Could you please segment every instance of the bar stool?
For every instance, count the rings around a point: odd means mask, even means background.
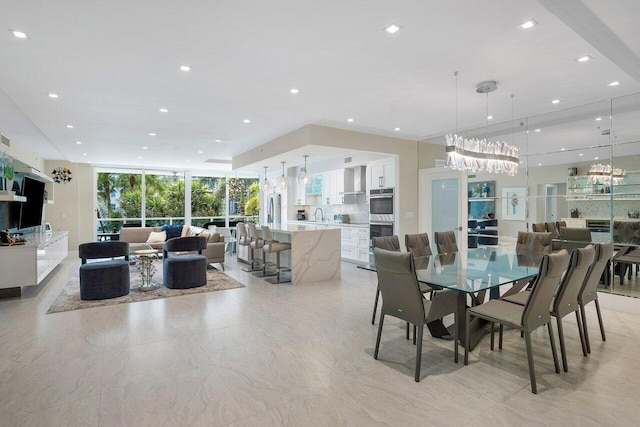
[[[266,253],[264,249],[268,244],[274,242],[278,242],[273,238],[273,234],[268,226],[261,226],[262,238],[262,248],[263,252],[262,257],[262,271],[253,273],[257,277],[265,277],[276,276],[278,273],[271,271],[267,271],[267,265],[277,265],[274,263],[268,262],[266,257],[267,251]]]
[[[261,250],[264,245],[264,241],[258,234],[255,224],[251,223],[247,223],[248,232],[250,240],[249,247],[250,265],[252,266],[248,269],[242,269],[246,272],[252,272],[259,271],[263,268],[260,267],[256,268],[255,261],[255,250]]]
[[[291,250],[291,243],[274,241],[272,232],[268,226],[262,226],[262,232],[264,245],[262,249],[264,259],[263,270],[266,275],[266,255],[269,253],[276,253],[276,279],[266,279],[268,282],[273,284],[291,282],[291,279],[281,280],[280,254],[282,251]]]
[[[238,222],[236,226],[237,245],[245,247],[249,247],[251,240],[247,234],[246,225],[242,222]],[[240,258],[240,254],[237,250],[237,260],[247,263],[250,261]]]

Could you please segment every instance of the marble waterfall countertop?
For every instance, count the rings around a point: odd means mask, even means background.
[[[315,227],[315,229],[322,228],[337,228],[346,227],[365,228],[369,228],[369,223],[339,223],[327,221],[322,221],[294,220],[287,220],[287,224],[289,225]]]
[[[291,250],[284,251],[281,256],[282,263],[290,267],[293,285],[336,279],[341,278],[341,231],[339,227],[331,228],[313,225],[295,224],[286,224],[279,226],[273,226],[271,230],[276,240],[291,243]]]

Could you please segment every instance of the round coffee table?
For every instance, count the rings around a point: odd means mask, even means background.
[[[134,251],[134,254],[139,257],[141,280],[142,278],[141,284],[137,287],[138,291],[147,292],[156,289],[156,285],[152,282],[153,270],[153,262],[160,250],[152,249],[146,249],[144,250],[140,250]]]

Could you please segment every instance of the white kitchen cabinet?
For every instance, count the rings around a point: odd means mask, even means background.
[[[297,181],[295,182],[296,188],[296,192],[295,197],[296,205],[306,205],[306,185],[298,182]]]
[[[328,205],[333,203],[332,199],[335,193],[334,189],[335,185],[334,173],[330,171],[322,173],[322,191],[321,204]]]
[[[340,194],[340,193],[345,191],[345,169],[341,169],[333,172],[334,183],[332,189],[333,192],[332,197],[332,204],[344,204],[344,195]]]
[[[396,187],[395,170],[395,159],[386,159],[388,160],[371,163],[367,166],[367,189]]]

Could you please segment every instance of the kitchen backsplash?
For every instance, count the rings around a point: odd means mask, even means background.
[[[307,212],[307,219],[313,220],[313,214],[317,208],[321,208],[323,210],[325,219],[332,221],[335,214],[348,214],[350,218],[351,223],[369,223],[369,204],[364,202],[364,196],[363,198],[363,203],[359,204],[328,205],[312,205],[306,206]]]
[[[578,209],[580,218],[608,218],[610,215],[610,201],[598,200],[573,200],[568,202],[569,210]],[[615,200],[613,206],[614,210],[613,212],[614,218],[628,218],[627,212],[630,211],[640,210],[640,201],[636,200]]]

